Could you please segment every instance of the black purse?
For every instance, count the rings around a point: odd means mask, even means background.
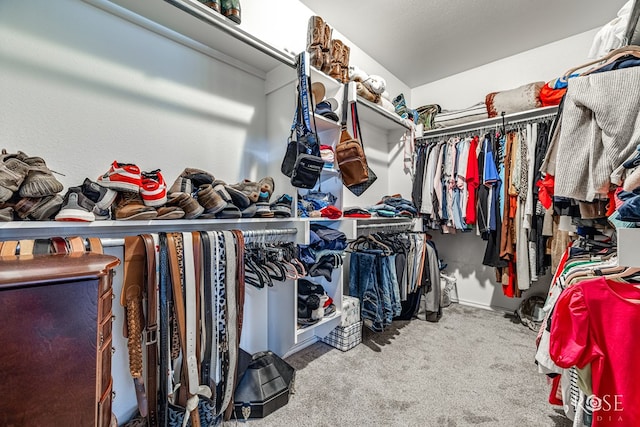
[[[309,104],[308,87],[310,87],[310,79],[304,72],[305,51],[298,56],[298,74],[299,80],[297,106],[286,151],[281,166],[281,172],[291,178],[291,183],[294,187],[306,189],[313,188],[319,179],[324,163],[320,156],[319,142],[317,134],[311,129],[309,117]],[[312,103],[311,109],[315,124],[314,108]]]

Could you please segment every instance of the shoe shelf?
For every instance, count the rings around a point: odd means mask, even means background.
[[[402,131],[409,130],[410,126],[401,117],[396,114],[386,110],[380,106],[368,100],[358,96],[357,101],[358,105],[361,105],[367,108],[358,108],[359,120],[372,124],[377,127],[389,131]]]
[[[339,326],[341,318],[342,312],[341,310],[337,310],[330,315],[325,317],[317,322],[317,323],[306,326],[299,326],[296,331],[296,344],[302,344],[316,336],[324,337],[337,326]],[[326,333],[319,332],[327,329]]]
[[[83,0],[88,3],[142,27],[221,60],[264,78],[268,72],[283,64],[295,69],[295,59],[293,55],[276,48],[240,28],[231,20],[196,0]]]
[[[246,218],[242,219],[203,219],[181,220],[153,220],[137,221],[113,220],[89,222],[53,221],[24,221],[0,222],[0,240],[12,240],[46,238],[57,236],[63,237],[76,236],[115,238],[120,238],[125,236],[149,233],[198,231],[235,229],[250,230],[276,230],[289,227],[298,229],[298,237],[304,239],[306,226],[296,218]]]

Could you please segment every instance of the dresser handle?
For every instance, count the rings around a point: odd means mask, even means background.
[[[104,340],[104,336],[102,332],[100,332],[100,336],[99,345],[100,348],[103,344]]]
[[[115,322],[116,317],[117,316],[113,315],[111,317],[111,322]]]
[[[116,349],[116,348],[112,346],[111,349],[112,356],[114,353],[115,355]]]

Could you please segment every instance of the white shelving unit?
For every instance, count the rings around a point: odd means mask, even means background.
[[[265,80],[266,106],[269,112],[264,158],[267,173],[276,179],[276,195],[284,193],[295,195],[295,191],[279,170],[294,107],[295,58],[292,54],[279,50],[240,28],[228,19],[195,0],[82,0],[88,4],[155,34],[168,39]],[[56,236],[90,236],[119,239],[127,235],[147,233],[232,229],[251,230],[275,229],[295,227],[299,230],[296,240],[300,243],[308,242],[308,232],[311,222],[323,222],[351,234],[351,222],[320,219],[300,219],[295,217],[282,219],[194,220],[112,221],[98,221],[91,223],[60,223],[53,221],[42,222],[28,221],[0,223],[0,240],[11,240],[45,238]],[[251,294],[262,299],[260,311],[265,313],[263,327],[251,333],[261,344],[266,343],[280,354],[290,353],[320,336],[324,336],[339,323],[342,291],[342,272],[335,271],[335,283],[326,283],[337,306],[337,313],[310,328],[297,331],[296,324],[295,286],[292,281],[277,284],[266,290],[251,290]],[[407,130],[401,119],[378,106],[358,97],[358,103],[366,107],[360,109],[361,121],[374,123],[376,127],[387,130]],[[340,136],[340,124],[317,115],[315,122],[321,142],[334,147]],[[336,205],[341,209],[345,206],[343,186],[337,169],[323,171],[320,188],[333,192],[338,198]],[[326,86],[326,97],[335,97],[340,103],[342,84],[312,68],[312,81],[320,81]],[[283,141],[279,145],[272,141]]]

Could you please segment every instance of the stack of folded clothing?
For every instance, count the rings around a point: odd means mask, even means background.
[[[299,245],[299,258],[311,277],[323,277],[331,282],[333,269],[340,267],[342,263],[342,255],[347,245],[346,235],[341,231],[325,226],[318,224],[312,224],[310,232],[310,241],[309,245]]]
[[[372,215],[369,211],[360,207],[349,207],[344,209],[344,217],[359,218],[370,218]]]
[[[434,122],[435,127],[438,128],[453,126],[471,122],[488,118],[487,108],[485,102],[480,102],[467,108],[456,110],[442,110],[435,115]],[[427,129],[426,125],[424,129]]]
[[[409,200],[405,199],[399,194],[388,196],[384,196],[376,205],[366,208],[371,212],[376,214],[380,217],[402,217],[413,218],[417,216],[417,210],[414,204]]]

